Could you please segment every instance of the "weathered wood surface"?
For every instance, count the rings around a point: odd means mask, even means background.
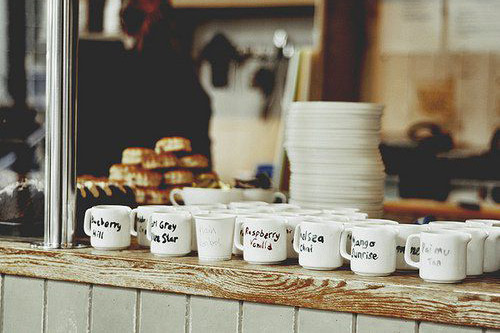
[[[426,283],[419,279],[416,273],[397,273],[393,276],[380,278],[359,277],[346,269],[324,272],[315,272],[302,269],[295,262],[277,266],[250,265],[239,259],[217,263],[201,263],[196,257],[166,258],[155,257],[142,248],[116,252],[106,252],[90,249],[50,251],[30,248],[29,244],[3,241],[0,245],[0,273],[69,281],[197,295],[256,302],[402,318],[415,320],[484,327],[500,329],[500,274],[468,279],[461,284],[445,285]]]

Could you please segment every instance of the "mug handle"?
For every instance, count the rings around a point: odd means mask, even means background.
[[[300,254],[300,238],[301,224],[300,224],[298,225],[297,225],[294,232],[293,243],[293,248],[296,253]]]
[[[151,213],[146,222],[146,238],[150,241],[152,240],[151,229],[151,222],[153,214],[152,215]]]
[[[410,251],[411,249],[411,244],[413,240],[418,238],[420,244],[420,234],[412,234],[407,238],[405,246],[404,258],[407,264],[414,267],[419,268],[420,268],[420,262],[415,262],[417,261],[412,260]]]
[[[342,232],[340,240],[340,253],[342,257],[348,260],[351,260],[351,254],[347,253],[347,237],[350,233],[352,236],[352,229],[350,228],[348,228],[343,231]]]
[[[83,225],[85,234],[88,236],[91,236],[90,219],[91,221],[92,208],[90,208],[86,210],[84,217],[84,223]]]
[[[172,190],[169,195],[169,198],[171,202],[174,206],[179,206],[179,204],[175,199],[175,195],[179,195],[182,199],[182,189],[178,188],[176,188]]]
[[[136,209],[132,209],[130,213],[130,234],[133,236],[137,237],[137,231],[135,226],[136,216]]]
[[[233,238],[234,245],[238,250],[243,251],[244,251],[244,247],[242,243],[241,244],[241,239],[239,235],[242,227],[243,221],[241,220],[237,220],[235,224],[235,228]]]
[[[287,199],[286,195],[281,192],[280,193],[279,191],[274,193],[274,201],[276,201],[276,199],[281,199],[279,200],[283,203],[287,203]]]

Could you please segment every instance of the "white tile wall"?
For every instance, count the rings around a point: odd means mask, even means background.
[[[467,327],[463,327],[450,325],[439,324],[435,323],[424,322],[420,324],[419,333],[480,333],[483,331],[479,328]]]
[[[136,297],[137,291],[133,289],[128,289],[103,286],[94,286],[92,291],[91,326],[91,332],[96,333],[109,333],[111,328],[113,332],[127,333],[125,332],[135,332],[136,322],[135,323],[136,307]]]
[[[417,328],[417,323],[414,321],[385,317],[378,317],[366,315],[357,315],[356,333],[415,333]]]
[[[14,332],[18,333],[41,332],[43,326],[44,292],[44,287],[45,281],[40,279],[12,276],[5,276],[3,280],[3,296],[2,300],[3,308],[3,333],[9,333]]]
[[[88,327],[89,307],[90,285],[86,284],[80,284],[61,281],[47,281],[46,302],[46,331],[53,333],[82,332],[86,332]]]
[[[298,312],[298,333],[305,333],[309,332],[322,333],[332,332],[339,333],[349,333],[353,332],[353,314],[349,313],[336,312],[301,308]]]
[[[196,296],[191,296],[190,301],[190,332],[195,333],[202,333],[211,332],[224,333],[237,332],[238,323],[239,305],[239,301]]]
[[[142,290],[140,294],[139,326],[139,333],[172,332],[184,332],[186,325],[186,296],[184,295],[164,293]]]
[[[255,332],[262,333],[294,333],[294,316],[295,312],[293,307],[255,303],[244,302],[243,307],[242,330],[243,333],[251,333]]]

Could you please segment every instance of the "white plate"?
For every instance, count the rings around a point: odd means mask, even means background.
[[[318,140],[315,141],[311,140],[308,141],[304,140],[290,140],[288,139],[285,143],[285,148],[309,148],[346,149],[377,149],[380,143],[379,140],[374,140],[373,142],[369,142],[357,140],[338,140],[333,141],[325,140],[322,141]]]
[[[360,111],[364,111],[368,112],[371,111],[378,112],[382,112],[384,105],[380,104],[371,103],[351,102],[333,102],[317,101],[312,102],[293,102],[291,105],[290,110],[326,110],[330,111],[337,110]]]
[[[377,194],[365,193],[360,192],[358,193],[354,192],[349,194],[350,193],[342,193],[340,192],[335,195],[318,193],[313,193],[297,191],[290,191],[290,197],[297,200],[302,200],[316,202],[329,202],[343,200],[353,201],[354,200],[359,201],[365,203],[378,203],[383,199],[384,195],[382,192]]]
[[[333,194],[340,193],[359,193],[357,192],[366,193],[384,193],[384,187],[382,186],[363,187],[345,186],[335,186],[337,187],[329,186],[305,185],[301,184],[291,183],[289,188],[292,190],[301,191],[311,193]]]
[[[340,208],[346,206],[351,206],[355,208],[359,208],[361,212],[370,211],[383,211],[383,202],[375,204],[371,204],[367,205],[359,202],[360,201],[342,202],[334,201],[327,203],[318,203],[307,201],[302,200],[298,200],[291,198],[290,203],[299,205],[304,208],[315,209],[331,209]]]

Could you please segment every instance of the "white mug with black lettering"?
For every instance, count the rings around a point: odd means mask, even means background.
[[[419,276],[426,281],[438,283],[455,283],[465,279],[467,268],[467,246],[472,238],[470,234],[457,230],[440,229],[425,231],[418,234],[410,235],[407,240],[407,244],[405,250],[405,259],[408,264],[419,269]],[[416,262],[411,258],[410,245],[417,240],[420,244],[420,261]]]
[[[419,233],[428,229],[428,227],[424,225],[410,224],[400,224],[396,227],[398,230],[398,234],[396,244],[396,252],[397,256],[396,269],[399,270],[416,270],[418,269],[406,263],[404,256],[405,249],[406,245],[406,240],[410,235]],[[410,252],[413,260],[418,262],[420,253],[420,244],[417,242],[411,244]]]
[[[230,260],[232,255],[232,249],[235,223],[236,215],[214,213],[216,214],[209,213],[207,214],[198,214],[194,215],[196,230],[198,256],[201,261],[217,261]]]
[[[299,264],[306,269],[317,270],[332,270],[342,266],[343,262],[339,249],[340,237],[344,227],[342,223],[329,222],[321,220],[307,220],[300,223],[295,229],[293,245],[294,249],[298,254],[299,260]]]
[[[190,212],[153,212],[148,219],[147,237],[151,243],[150,250],[152,254],[163,256],[181,256],[189,254],[191,251],[191,240],[192,236],[191,225],[192,225]]]
[[[237,248],[243,252],[243,259],[249,263],[258,264],[277,264],[287,259],[287,250],[286,223],[284,220],[271,217],[246,217],[236,222],[236,230],[243,230],[243,244],[240,237],[234,237],[234,243]]]
[[[137,241],[140,246],[145,247],[150,247],[150,242],[147,237],[147,222],[150,216],[154,212],[168,212],[175,211],[175,208],[173,206],[159,205],[146,205],[144,206],[139,206],[132,210],[132,215],[135,222],[133,225],[134,230],[137,232]]]
[[[396,241],[398,233],[396,226],[390,225],[368,224],[361,224],[347,226],[341,235],[340,250],[341,254],[345,259],[350,260],[350,266],[352,271],[358,275],[369,276],[387,276],[394,272],[396,268]],[[347,243],[348,235],[352,235],[351,246],[351,253],[347,253]]]
[[[84,231],[90,238],[91,246],[97,249],[104,250],[118,250],[128,248],[131,242],[131,235],[136,236],[137,234],[133,229],[133,219],[130,207],[117,205],[99,205],[88,209],[85,213],[84,222]]]
[[[431,230],[441,229],[450,230],[456,230],[464,232],[470,234],[472,238],[467,247],[467,276],[475,276],[482,275],[484,271],[484,259],[485,241],[488,237],[488,233],[484,230],[482,228],[461,223],[458,226],[454,224],[446,224],[443,223],[439,224],[428,224]]]
[[[485,241],[484,248],[484,259],[483,264],[484,272],[494,272],[500,269],[500,224],[495,224],[490,221],[497,221],[495,220],[467,220],[466,223],[469,226],[479,227],[485,230],[489,234]]]

